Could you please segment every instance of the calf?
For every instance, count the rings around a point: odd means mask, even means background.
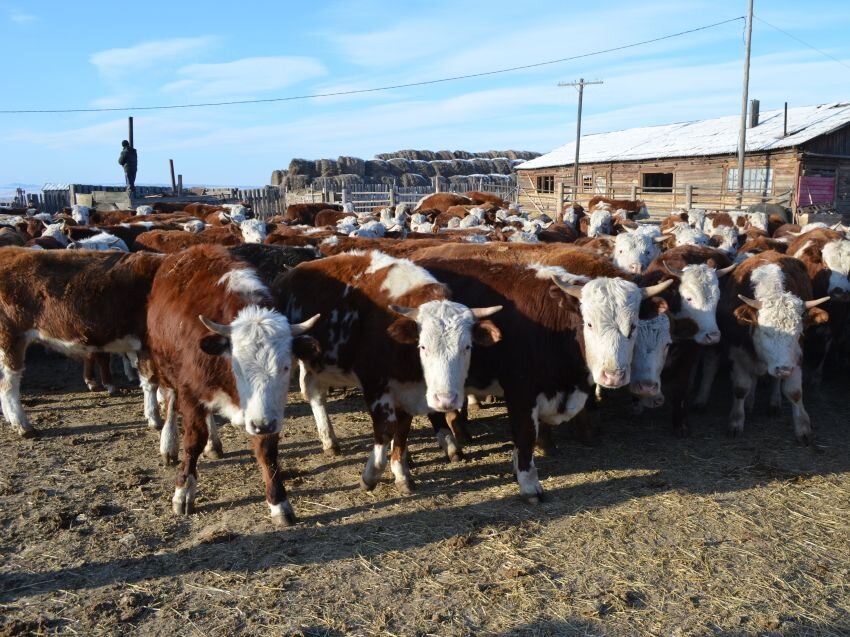
[[[315,219],[317,214],[322,211],[327,210],[344,211],[341,205],[323,202],[318,203],[308,203],[290,204],[287,208],[283,220],[311,226],[315,225]]]
[[[152,285],[147,313],[151,359],[159,381],[166,390],[168,405],[167,429],[176,428],[175,403],[183,422],[183,462],[179,469],[172,503],[175,514],[188,514],[193,510],[197,483],[197,461],[208,441],[206,418],[214,412],[224,415],[234,424],[243,425],[251,438],[253,449],[264,478],[267,502],[274,522],[283,525],[294,524],[295,516],[286,494],[278,464],[278,442],[283,423],[293,354],[316,348],[315,341],[303,335],[318,319],[317,315],[301,324],[290,324],[286,317],[273,309],[269,291],[249,265],[237,259],[221,246],[197,246],[166,258]]]
[[[465,380],[473,344],[490,345],[499,339],[499,332],[491,322],[482,319],[499,310],[499,306],[473,309],[449,300],[448,289],[424,270],[408,261],[374,251],[368,253],[356,252],[302,264],[280,276],[273,287],[280,306],[291,318],[320,312],[323,316],[313,331],[322,349],[313,356],[301,358],[301,388],[312,409],[324,450],[334,455],[339,447],[325,408],[329,386],[360,386],[373,422],[374,446],[361,476],[361,487],[370,490],[376,486],[387,464],[388,444],[392,439],[391,469],[398,489],[406,493],[414,489],[406,454],[407,436],[413,415],[459,409],[463,401]]]
[[[728,431],[733,436],[742,433],[745,420],[745,404],[752,404],[757,376],[767,374],[781,382],[782,393],[792,402],[792,413],[796,438],[802,443],[809,444],[812,435],[810,419],[802,403],[802,355],[801,338],[806,327],[826,323],[829,317],[827,312],[817,306],[827,301],[829,297],[812,300],[812,287],[804,266],[799,260],[775,252],[766,252],[743,261],[725,284],[721,299],[719,313],[722,329],[729,343],[729,354],[732,364],[733,402]],[[771,402],[778,408],[779,396],[774,395]]]
[[[144,315],[149,289],[162,260],[158,255],[81,251],[34,251],[18,248],[3,248],[0,253],[0,399],[5,416],[20,435],[30,436],[36,433],[27,419],[20,402],[20,382],[23,374],[26,348],[34,341],[66,354],[82,356],[96,352],[126,353],[132,357],[144,356],[146,328]],[[140,372],[145,398],[145,414],[151,427],[161,428],[154,390],[149,374],[143,366]]]

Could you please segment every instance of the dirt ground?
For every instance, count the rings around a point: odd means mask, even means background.
[[[425,419],[416,419],[412,441],[418,492],[407,497],[396,494],[389,474],[372,494],[356,486],[370,441],[370,425],[357,393],[338,394],[329,406],[342,444],[342,456],[323,457],[307,405],[293,392],[281,447],[287,486],[300,524],[284,531],[272,526],[245,431],[227,426],[221,431],[226,454],[222,460],[201,461],[197,513],[184,519],[171,514],[174,469],[160,466],[156,434],[144,426],[140,391],[126,386],[118,397],[84,391],[80,363],[42,354],[30,356],[23,392],[27,411],[44,434],[37,440],[20,440],[5,423],[0,429],[0,635],[72,634],[85,635],[850,635],[850,449],[846,377],[835,377],[804,395],[816,429],[817,444],[809,449],[795,444],[787,404],[782,416],[766,416],[767,389],[762,387],[742,439],[727,439],[724,428],[730,403],[728,382],[720,380],[710,413],[693,416],[691,437],[680,441],[670,434],[668,409],[632,417],[626,395],[608,393],[597,415],[603,430],[600,446],[584,447],[572,441],[565,427],[556,431],[559,453],[537,460],[547,500],[536,507],[521,502],[510,472],[510,447],[504,410],[497,406],[472,413],[474,441],[463,464],[445,463]]]

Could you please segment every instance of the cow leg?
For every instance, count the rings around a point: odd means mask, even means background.
[[[543,490],[538,478],[538,474],[533,457],[534,447],[538,432],[538,421],[530,407],[522,408],[509,404],[508,408],[514,446],[513,455],[513,469],[519,485],[521,497],[530,503],[539,503],[543,497]]]
[[[368,396],[364,389],[364,397],[366,397],[373,423],[374,444],[362,473],[360,484],[365,491],[374,489],[385,469],[388,461],[388,445],[390,441],[390,432],[394,430],[396,423],[396,413],[391,395],[385,387],[383,394],[377,394],[377,399],[371,392]]]
[[[327,456],[337,456],[340,452],[340,448],[333,428],[327,413],[327,389],[318,382],[316,375],[309,371],[303,362],[299,362],[300,372],[299,381],[302,394],[310,405],[324,452]]]
[[[709,400],[714,379],[715,379],[719,362],[719,355],[716,347],[707,347],[702,350],[702,373],[699,386],[694,403],[694,408],[699,411],[705,410]]]
[[[467,394],[467,401],[468,409],[479,411],[481,407],[477,396],[472,394]]]
[[[219,434],[219,428],[214,416],[211,412],[206,415],[206,424],[209,438],[203,453],[206,458],[215,459],[219,459],[223,457],[223,448]]]
[[[412,416],[401,410],[396,410],[396,422],[393,433],[390,461],[391,470],[395,478],[395,486],[402,494],[411,494],[415,488],[414,482],[409,468],[408,459],[407,441],[412,420]]]
[[[193,511],[197,481],[197,463],[207,441],[208,435],[205,420],[206,413],[204,407],[196,400],[191,400],[189,391],[179,391],[177,397],[183,422],[183,434],[182,438],[183,456],[182,465],[178,471],[175,491],[172,500],[173,512],[179,515],[188,515]]]
[[[146,356],[140,357],[134,351],[127,354],[135,366],[139,371],[140,385],[143,391],[144,409],[144,414],[148,423],[148,427],[158,431],[162,429],[163,424],[157,400],[158,381],[155,375],[150,359]]]
[[[252,436],[252,446],[263,476],[265,487],[266,501],[269,506],[272,519],[275,524],[281,526],[290,526],[296,523],[297,519],[287,496],[278,462],[278,452],[279,434],[259,436]]]
[[[537,427],[538,431],[535,443],[535,446],[540,456],[552,456],[558,451],[553,439],[552,427],[548,423],[538,422]]]
[[[810,418],[804,407],[802,399],[802,371],[801,366],[797,366],[788,378],[783,379],[782,384],[782,391],[786,398],[791,402],[792,408],[792,417],[794,425],[796,440],[802,444],[810,444],[812,441],[812,431]]]
[[[169,388],[162,388],[162,392],[165,416],[165,422],[160,434],[160,454],[165,466],[176,465],[178,460],[178,437],[177,414],[175,406],[176,395],[174,390]]]
[[[26,345],[23,341],[14,341],[0,344],[0,402],[4,416],[19,435],[26,438],[38,435],[38,431],[32,427],[23,409],[20,394],[20,384],[24,369]]]
[[[138,374],[131,361],[129,356],[126,354],[120,354],[120,356],[123,368],[124,374],[128,381],[132,383],[138,382],[139,378]]]
[[[755,386],[756,378],[747,370],[740,365],[737,360],[732,360],[733,404],[729,421],[728,434],[733,437],[737,436],[743,432],[745,420],[745,403],[749,394],[755,392]]]
[[[96,352],[93,356],[99,372],[101,383],[109,395],[112,396],[116,395],[116,389],[111,371],[111,354],[104,352]]]
[[[447,425],[457,440],[463,444],[472,444],[472,438],[467,427],[469,418],[468,413],[468,407],[466,401],[459,411],[451,411],[446,413],[446,419]]]
[[[462,461],[464,457],[462,447],[448,425],[447,420],[447,414],[436,412],[428,413],[428,418],[434,430],[439,445],[446,455],[449,462],[458,462]]]
[[[95,357],[98,354],[89,354],[83,357],[84,368],[83,373],[84,381],[90,391],[95,391],[101,387],[95,377],[94,369]]]
[[[772,415],[780,414],[781,409],[781,388],[782,382],[778,379],[771,377],[771,393],[768,413]],[[749,396],[747,408],[751,410],[753,401]],[[751,396],[754,396],[755,392],[751,392]]]

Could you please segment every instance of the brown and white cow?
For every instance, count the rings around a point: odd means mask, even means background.
[[[374,445],[362,474],[361,487],[371,490],[376,486],[387,464],[389,444],[392,440],[390,465],[398,489],[406,493],[414,488],[406,453],[407,436],[413,415],[460,409],[463,402],[465,381],[473,345],[490,345],[499,339],[499,332],[491,322],[483,319],[501,309],[496,305],[475,310],[450,300],[448,289],[422,268],[409,261],[374,251],[366,253],[355,252],[302,264],[279,277],[273,287],[280,306],[294,320],[320,312],[322,317],[312,332],[322,347],[311,357],[301,357],[301,389],[311,406],[324,451],[335,454],[339,447],[325,407],[328,387],[360,386],[373,422]]]
[[[541,422],[554,425],[571,420],[583,410],[594,383],[612,389],[629,383],[641,298],[651,296],[669,284],[643,290],[621,278],[600,277],[591,280],[561,267],[536,264],[513,264],[480,259],[451,259],[429,258],[416,261],[449,287],[457,301],[474,306],[501,305],[504,309],[492,318],[503,337],[495,346],[474,351],[467,381],[467,393],[479,395],[503,395],[506,401],[514,444],[513,461],[521,496],[532,502],[539,501],[543,493],[532,457]]]
[[[24,369],[25,352],[30,343],[37,342],[63,353],[80,357],[96,352],[124,353],[134,358],[144,353],[146,332],[145,307],[154,276],[163,260],[158,254],[78,251],[35,251],[12,247],[0,249],[0,398],[6,419],[24,437],[35,433],[22,408],[20,398],[20,384]],[[140,374],[145,397],[145,415],[151,428],[161,428],[154,388],[143,366]]]
[[[802,402],[802,351],[801,342],[804,331],[808,326],[827,323],[829,314],[818,306],[830,298],[812,299],[812,287],[804,266],[799,260],[774,252],[765,252],[742,262],[724,286],[719,309],[722,330],[729,343],[729,354],[732,364],[733,402],[728,431],[733,436],[742,433],[745,420],[745,404],[752,405],[757,377],[767,374],[781,382],[782,392],[792,404],[792,413],[796,438],[803,443],[810,442],[812,434],[810,420]],[[771,401],[773,407],[778,407],[779,395],[775,394]]]
[[[168,408],[167,429],[176,428],[175,402],[183,421],[183,457],[172,502],[174,513],[187,514],[193,510],[197,480],[197,462],[207,443],[207,417],[214,413],[224,415],[234,424],[244,426],[251,438],[253,448],[265,482],[267,500],[273,520],[278,524],[289,525],[295,522],[295,515],[287,499],[278,464],[278,442],[283,423],[293,354],[316,348],[315,340],[303,335],[318,319],[317,315],[300,324],[290,324],[286,317],[274,309],[269,291],[249,265],[231,255],[224,246],[195,246],[167,257],[153,282],[147,313],[149,348],[157,379],[167,391]]]

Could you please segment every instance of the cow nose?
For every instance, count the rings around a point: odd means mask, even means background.
[[[603,370],[601,376],[602,385],[611,388],[616,388],[621,386],[625,383],[627,376],[627,371],[622,369],[617,369],[615,370]]]
[[[433,396],[435,406],[440,409],[445,410],[451,410],[458,407],[457,403],[458,397],[458,393],[435,393]]]
[[[720,342],[721,335],[719,331],[713,331],[705,334],[704,340],[704,344],[715,344]]]
[[[781,379],[788,378],[793,371],[793,367],[781,366],[777,366],[774,371],[774,377]]]
[[[631,393],[643,397],[651,397],[657,395],[660,389],[660,386],[658,382],[653,382],[639,381],[631,384],[630,389]]]
[[[250,422],[251,426],[254,430],[255,434],[259,435],[273,433],[277,430],[277,420],[273,419],[270,420],[266,419],[258,420]]]

